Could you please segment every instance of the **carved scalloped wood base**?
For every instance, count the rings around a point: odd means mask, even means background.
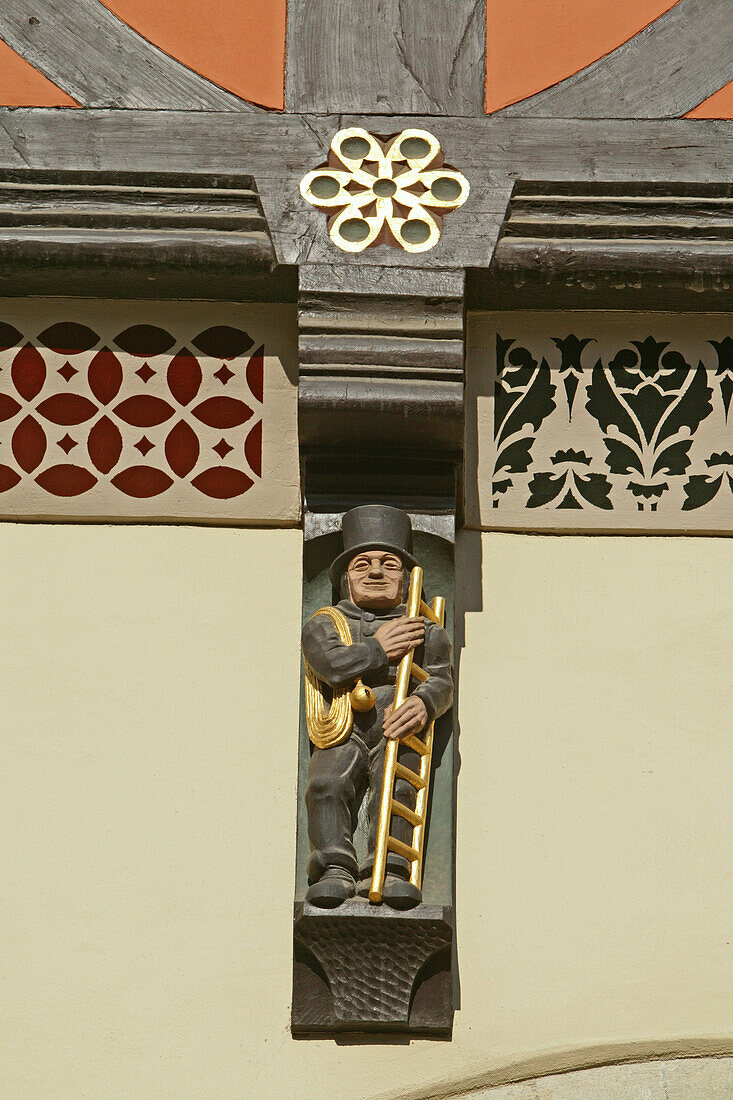
[[[296,1037],[338,1032],[378,1031],[450,1037],[453,1017],[451,969],[452,913],[449,907],[421,905],[408,912],[397,912],[384,906],[371,906],[366,900],[355,899],[334,910],[322,910],[303,902],[296,904],[294,914],[294,954],[292,1032]]]

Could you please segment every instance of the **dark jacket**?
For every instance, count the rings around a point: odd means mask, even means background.
[[[370,741],[381,735],[385,710],[393,702],[394,688],[399,661],[390,663],[374,633],[386,621],[406,614],[405,604],[385,612],[364,610],[348,600],[342,600],[336,606],[347,620],[352,636],[352,646],[341,642],[333,625],[324,615],[312,618],[305,624],[302,635],[302,647],[305,658],[317,676],[333,688],[353,687],[358,677],[375,690],[376,706],[367,712],[354,712],[354,731]],[[419,696],[426,706],[429,723],[450,709],[453,697],[453,682],[451,674],[451,647],[448,633],[442,628],[426,619],[424,644],[415,650],[414,659],[429,675],[429,679],[419,684],[412,678],[409,693]]]

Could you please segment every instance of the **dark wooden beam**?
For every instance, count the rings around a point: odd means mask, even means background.
[[[98,0],[53,0],[3,0],[0,10],[0,39],[85,107],[150,108],[173,110],[252,111],[256,108],[214,84],[159,49],[117,17]]]
[[[371,471],[381,478],[387,464],[394,474],[390,491],[405,493],[414,489],[413,471],[427,462],[435,472],[431,494],[445,496],[447,483],[456,481],[452,471],[461,466],[464,430],[464,272],[423,272],[369,269],[359,271],[354,281],[351,269],[308,264],[300,269],[299,320],[299,440],[306,467],[312,458],[316,463],[314,477],[306,476],[307,491],[333,497],[353,491],[360,484],[363,493]]]
[[[322,0],[288,0],[286,105],[288,110],[321,113],[341,112],[464,115],[484,114],[485,0],[453,0],[448,4],[427,3],[421,0]]]
[[[733,181],[733,125],[717,121],[542,120],[501,118],[377,117],[367,120],[374,133],[386,134],[417,125],[430,129],[439,139],[447,159],[470,179],[471,193],[465,205],[445,220],[440,241],[431,251],[412,255],[386,245],[357,254],[342,253],[328,239],[325,216],[302,199],[298,188],[304,173],[325,160],[332,135],[344,125],[363,123],[363,117],[141,111],[7,110],[0,112],[0,167],[113,171],[123,164],[131,171],[201,172],[251,175],[255,181],[279,263],[291,265],[314,263],[350,268],[452,269],[489,267],[506,214],[510,196],[517,180],[574,184],[601,181],[605,184],[672,183],[690,185]]]
[[[670,9],[636,35],[596,62],[545,90],[503,109],[500,113],[505,116],[609,119],[614,118],[679,118],[724,86],[731,78],[731,58],[733,54],[733,20],[729,0],[679,0]]]

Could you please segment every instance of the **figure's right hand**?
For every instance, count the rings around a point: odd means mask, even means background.
[[[389,620],[375,632],[375,636],[390,660],[399,660],[407,653],[421,644],[424,640],[425,622],[423,618],[417,617],[401,616],[401,617]]]

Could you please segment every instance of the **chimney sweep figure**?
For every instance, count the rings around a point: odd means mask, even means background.
[[[373,691],[374,705],[366,710],[354,706],[353,725],[344,740],[325,748],[314,747],[310,761],[306,799],[311,850],[306,901],[329,909],[356,895],[367,897],[371,881],[386,741],[421,734],[430,723],[448,710],[453,698],[450,639],[445,629],[422,617],[408,618],[404,603],[410,571],[417,563],[412,554],[412,531],[408,515],[396,508],[368,504],[345,513],[342,525],[344,550],[331,565],[330,578],[341,598],[335,609],[347,623],[352,643],[344,642],[329,614],[316,614],[304,626],[301,643],[305,660],[315,676],[334,691],[352,690],[359,680]],[[421,891],[410,882],[410,860],[390,850],[382,897],[393,908],[407,909],[421,902]],[[429,678],[417,686],[395,713],[391,711],[399,662],[411,648]],[[369,832],[367,860],[359,867],[353,841],[360,805],[366,793],[368,800]],[[394,798],[414,810],[416,793],[410,782],[397,778]],[[413,827],[396,814],[392,819],[391,835],[409,845]],[[406,767],[419,772],[419,754],[405,747],[399,757]]]

